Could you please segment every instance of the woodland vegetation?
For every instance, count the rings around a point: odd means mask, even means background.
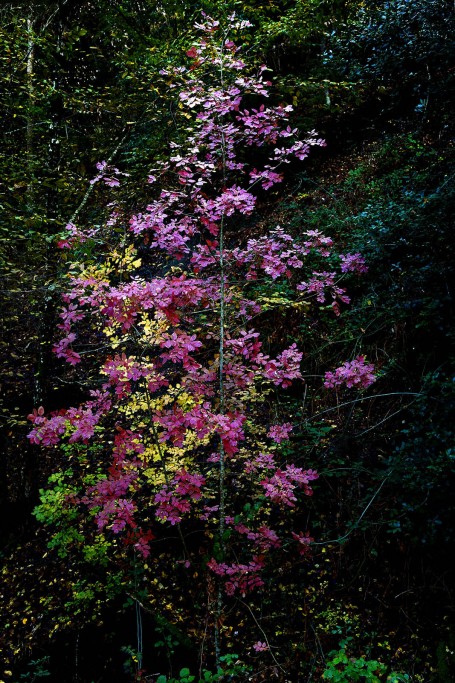
[[[0,5],[1,114],[0,247],[1,332],[0,461],[0,683],[46,680],[62,683],[146,682],[150,683],[271,682],[451,683],[455,678],[454,568],[449,558],[455,539],[454,358],[453,159],[454,7],[448,0],[224,0],[97,0],[18,0]]]

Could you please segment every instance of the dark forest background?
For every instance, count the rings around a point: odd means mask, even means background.
[[[287,597],[279,628],[284,640],[289,639],[289,681],[318,681],[337,651],[347,662],[337,681],[380,680],[359,672],[352,662],[379,660],[402,675],[401,681],[449,683],[455,679],[454,569],[449,555],[454,542],[454,383],[453,132],[453,3],[443,0],[364,2],[353,0],[249,0],[227,3],[255,26],[245,37],[244,51],[250,61],[271,67],[275,100],[294,103],[293,124],[304,130],[316,129],[327,142],[302,168],[291,168],[285,184],[261,201],[258,220],[265,231],[278,223],[293,230],[317,228],[351,251],[361,251],[370,267],[367,275],[350,283],[351,305],[337,321],[327,312],[310,326],[297,314],[287,319],[285,338],[300,343],[315,376],[335,367],[359,349],[380,368],[380,379],[362,400],[332,405],[321,391],[306,396],[312,411],[296,444],[322,475],[312,503],[312,534],[325,545],[315,546],[311,565],[287,578],[282,590]],[[131,680],[136,638],[135,613],[127,597],[114,589],[102,571],[89,576],[77,557],[62,557],[49,546],[49,531],[32,514],[49,477],[59,471],[57,454],[28,445],[26,415],[41,404],[49,411],[84,399],[85,381],[51,354],[67,258],[56,246],[56,239],[71,218],[95,225],[100,218],[104,189],[89,184],[99,159],[111,159],[130,174],[129,188],[164,150],[173,132],[175,103],[156,86],[160,68],[181,63],[181,56],[192,44],[192,26],[201,9],[216,17],[219,3],[182,0],[37,0],[33,2],[3,2],[0,7],[0,287],[2,326],[0,334],[0,435],[1,681],[116,681]],[[144,617],[144,659],[150,674],[193,665],[198,656],[172,616],[175,596],[169,594],[167,615]],[[123,199],[133,208],[141,201],[140,193]],[[271,330],[281,323],[278,313],[267,318]],[[291,397],[298,417],[302,398]],[[229,680],[245,680],[234,672]]]

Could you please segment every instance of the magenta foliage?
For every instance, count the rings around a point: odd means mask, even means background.
[[[50,446],[58,444],[63,434],[68,433],[70,443],[81,441],[85,443],[93,436],[95,429],[101,418],[111,408],[111,400],[105,396],[100,394],[95,399],[78,408],[71,408],[53,413],[50,418],[44,417],[44,409],[40,407],[27,417],[36,427],[27,435],[31,442],[37,445]]]
[[[345,363],[333,372],[326,372],[324,386],[328,388],[333,388],[345,385],[349,388],[355,387],[362,388],[368,388],[372,383],[376,381],[376,377],[374,374],[374,366],[365,362],[365,356],[358,356],[352,361]]]
[[[262,556],[253,556],[251,561],[247,564],[235,563],[230,564],[224,563],[219,563],[213,558],[209,561],[207,566],[217,575],[223,577],[225,581],[225,588],[227,595],[232,596],[237,592],[244,597],[249,592],[264,585],[264,582],[259,574],[264,567],[265,561]]]
[[[103,385],[85,405],[45,417],[42,407],[30,417],[35,427],[29,436],[32,443],[53,447],[66,435],[70,441],[88,442],[101,421],[126,419],[122,410],[135,391],[147,406],[131,430],[118,426],[109,471],[79,499],[94,512],[97,527],[119,534],[145,558],[153,533],[142,530],[137,520],[141,513],[137,501],[144,482],[142,452],[151,443],[160,451],[166,483],[150,497],[156,520],[174,526],[184,521],[197,506],[197,521],[231,525],[243,541],[248,541],[253,555],[249,563],[209,561],[208,568],[224,581],[227,595],[244,594],[263,585],[261,575],[267,553],[283,545],[275,531],[259,521],[254,529],[234,521],[214,499],[224,466],[248,482],[248,494],[283,512],[298,505],[300,492],[309,496],[318,473],[282,461],[279,453],[260,453],[247,415],[248,393],[256,383],[282,390],[301,380],[302,353],[294,343],[273,357],[265,353],[257,331],[247,328],[249,319],[261,313],[261,306],[247,290],[261,277],[270,285],[284,278],[297,297],[306,296],[324,304],[328,295],[336,314],[349,299],[332,270],[314,270],[306,264],[332,257],[332,239],[315,230],[303,231],[298,240],[279,226],[265,236],[242,240],[236,225],[240,217],[252,215],[260,192],[283,182],[285,164],[307,158],[311,147],[326,144],[312,131],[301,139],[290,123],[291,106],[254,103],[269,96],[270,82],[264,80],[264,65],[255,76],[248,74],[235,44],[225,36],[218,38],[221,29],[218,21],[207,17],[197,26],[203,37],[187,52],[191,65],[160,71],[180,84],[179,103],[187,118],[194,117],[184,143],[172,143],[168,161],[158,161],[146,176],[152,197],[145,207],[126,220],[131,240],[141,241],[151,250],[155,264],[178,258],[183,268],[146,279],[137,275],[112,277],[104,271],[72,273],[59,328],[65,335],[53,346],[57,356],[76,366],[82,355],[72,347],[79,338],[73,328],[82,320],[102,337],[104,331],[130,335],[128,352],[113,350],[99,362]],[[346,382],[368,386],[372,370],[361,357],[326,375],[326,387]],[[90,238],[102,239],[122,217],[115,204],[104,229],[84,231],[69,223],[68,238],[59,245],[69,248]],[[186,447],[188,435],[193,441],[184,467],[166,472],[166,449]],[[272,452],[292,432],[292,423],[275,424],[264,412]],[[119,184],[120,171],[101,161],[94,181],[113,187]],[[186,396],[151,410],[151,398],[177,386]],[[341,272],[364,272],[366,268],[360,253],[341,257]],[[130,343],[145,330],[147,321],[158,326],[154,338],[139,350]],[[260,148],[263,165],[251,167],[247,161],[253,148]],[[301,552],[311,541],[310,537],[293,534]],[[246,24],[230,17],[231,29],[245,28]],[[220,327],[221,308],[225,319]]]
[[[96,167],[99,172],[97,176],[90,181],[90,184],[94,184],[101,180],[103,180],[106,185],[110,187],[116,187],[120,185],[120,182],[118,178],[119,175],[127,176],[130,174],[120,172],[118,169],[110,165],[105,161],[101,161],[96,164]]]
[[[314,540],[309,534],[308,532],[299,532],[298,534],[292,531],[292,536],[294,540],[298,542],[299,554],[304,557],[308,556],[310,552],[310,547]]]
[[[202,496],[201,488],[205,483],[205,477],[198,474],[190,474],[183,467],[180,471],[176,472],[170,485],[165,485],[155,496],[154,501],[157,505],[156,516],[160,521],[166,521],[173,525],[179,523],[182,519],[184,514],[188,513],[191,508],[190,501],[199,501]]]
[[[257,532],[254,532],[243,524],[238,524],[233,527],[240,535],[245,535],[248,540],[252,541],[256,550],[263,553],[273,548],[278,548],[281,546],[281,542],[276,532],[265,525],[260,526]]]
[[[62,249],[66,248],[70,248],[74,247],[77,243],[82,244],[88,240],[95,237],[99,230],[97,229],[82,230],[72,223],[70,222],[64,227],[69,235],[65,238],[57,242],[57,246]]]
[[[345,273],[346,272],[351,272],[364,273],[368,271],[368,267],[366,265],[364,257],[360,253],[356,253],[352,254],[349,253],[345,255],[340,255],[341,265],[341,271]]]
[[[271,439],[277,443],[288,439],[289,435],[293,428],[293,425],[290,423],[285,423],[280,425],[272,425],[269,430],[268,435]]]
[[[130,431],[121,429],[115,437],[113,452],[113,463],[109,469],[107,478],[101,480],[95,485],[87,489],[86,494],[81,500],[89,509],[96,509],[95,521],[99,530],[108,526],[115,535],[129,528],[134,534],[134,547],[144,558],[150,554],[149,541],[154,537],[149,530],[144,532],[139,528],[134,516],[138,508],[131,495],[139,486],[138,481],[141,462],[136,456],[143,453],[144,447],[141,441],[141,435]],[[131,535],[126,538],[131,542]]]
[[[325,290],[328,289],[332,300],[332,307],[336,315],[340,314],[339,302],[349,303],[350,299],[345,293],[345,289],[338,287],[335,281],[336,277],[336,272],[327,272],[313,272],[312,276],[309,281],[300,283],[296,288],[300,291],[307,292],[312,295],[316,295],[316,300],[320,303],[324,303],[326,299],[326,294]]]
[[[309,496],[313,493],[312,489],[309,485],[309,482],[318,478],[318,474],[312,470],[305,471],[293,465],[287,465],[284,470],[277,469],[271,478],[269,477],[260,482],[264,489],[265,496],[271,499],[273,503],[294,507],[297,500],[295,493],[296,487],[303,488],[305,494]]]
[[[261,652],[269,650],[269,645],[268,647],[267,643],[260,641],[255,642],[252,647],[255,651],[256,652]]]
[[[66,432],[67,421],[63,414],[53,414],[50,418],[44,417],[44,408],[40,407],[37,411],[36,408],[28,417],[36,427],[28,434],[28,437],[33,444],[45,446],[52,446],[58,444],[62,435]]]

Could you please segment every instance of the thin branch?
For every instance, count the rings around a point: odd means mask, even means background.
[[[357,434],[355,434],[355,438],[359,437],[375,429],[385,422],[401,412],[413,404],[417,399],[416,397],[414,400],[401,407],[396,411],[390,414],[385,417],[379,422]]]
[[[238,597],[238,602],[242,603],[248,610],[253,618],[258,628],[261,632],[267,645],[269,652],[277,667],[284,673],[287,671],[280,665],[272,651],[266,634],[249,605],[239,598]]]
[[[89,198],[95,187],[95,183],[90,184],[81,202],[73,214],[68,223],[74,223],[74,222],[83,208],[84,208]],[[115,157],[121,147],[127,138],[130,131],[124,134],[111,154],[107,160],[108,166]]]
[[[418,397],[423,395],[422,392],[391,392],[389,393],[366,396],[339,404],[338,405],[324,410],[312,416],[307,418],[304,422],[305,424],[327,413],[331,412],[336,411],[340,408],[359,402],[366,400],[384,397],[393,396],[414,396]]]
[[[388,478],[392,473],[391,469],[384,478],[357,520],[350,530],[347,533],[340,537],[332,540],[326,541],[316,542],[312,542],[311,545],[316,545],[320,546],[329,545],[335,543],[340,543],[350,536],[358,527],[361,521],[376,498],[379,494],[386,482]]]

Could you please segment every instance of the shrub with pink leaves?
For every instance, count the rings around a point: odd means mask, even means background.
[[[375,369],[373,365],[365,362],[365,357],[360,355],[352,361],[345,362],[342,366],[338,367],[334,372],[326,372],[324,384],[325,388],[335,388],[339,386],[345,386],[349,388],[355,387],[362,388],[367,388],[376,381],[376,377],[374,373]]]
[[[213,629],[214,651],[220,646],[220,626],[230,615],[223,602],[265,589],[281,561],[291,563],[305,555],[312,540],[308,533],[291,533],[319,474],[304,465],[302,453],[287,456],[294,446],[292,412],[280,398],[291,386],[298,395],[303,385],[304,353],[285,329],[265,340],[251,324],[278,302],[293,310],[330,305],[337,316],[350,299],[338,280],[347,272],[365,272],[365,263],[360,253],[341,255],[341,274],[325,264],[337,262],[331,238],[314,229],[294,234],[278,225],[266,235],[243,231],[241,220],[252,215],[263,192],[284,182],[286,165],[306,159],[312,147],[326,144],[312,131],[302,136],[291,121],[293,106],[267,104],[271,84],[260,67],[256,74],[246,68],[227,32],[247,27],[232,14],[227,31],[208,16],[196,25],[203,35],[187,52],[187,66],[160,70],[165,80],[174,79],[177,123],[181,117],[183,135],[170,144],[169,155],[145,171],[142,190],[148,197],[133,213],[109,203],[105,225],[96,231],[96,242],[111,243],[122,220],[121,243],[109,256],[107,245],[90,261],[70,271],[53,353],[95,382],[89,400],[46,416],[43,407],[32,413],[31,444],[75,450],[80,488],[71,501],[92,532],[101,536],[125,575],[136,574],[137,561],[146,557],[159,582],[167,580],[178,586],[182,572],[190,572],[186,587],[196,581],[200,595],[207,595],[206,630]],[[368,387],[375,379],[373,367],[361,356],[325,375],[325,387]],[[103,192],[116,192],[123,172],[101,160],[93,184],[104,182]],[[66,248],[72,248],[95,236],[70,223]],[[260,640],[252,648],[265,653],[269,646]],[[88,454],[82,456],[76,447],[84,445]]]

